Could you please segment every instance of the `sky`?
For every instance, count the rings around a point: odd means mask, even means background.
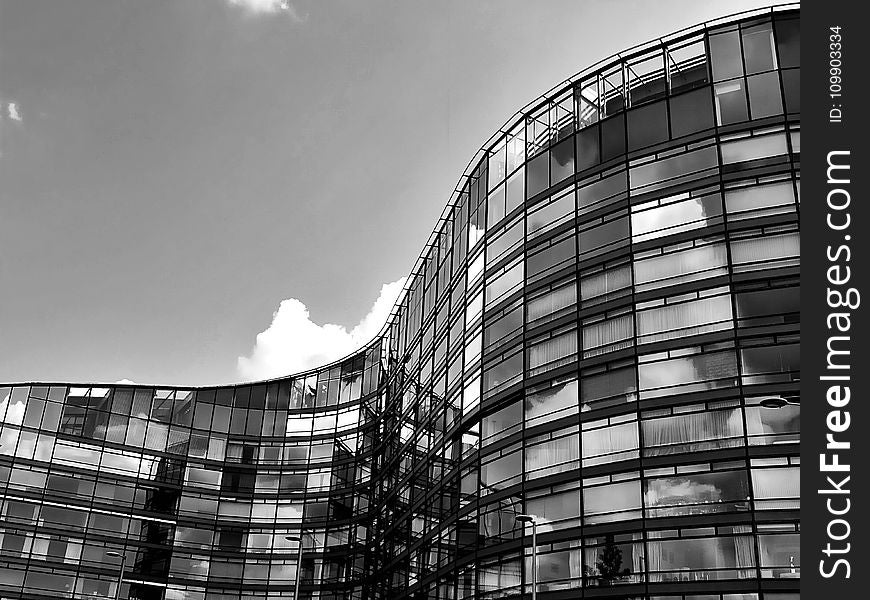
[[[378,331],[468,161],[491,134],[521,107],[584,67],[628,47],[718,16],[765,5],[761,2],[514,0],[431,1],[415,0],[75,0],[0,0],[0,382],[132,382],[171,385],[210,385],[279,376],[324,364],[361,346]]]

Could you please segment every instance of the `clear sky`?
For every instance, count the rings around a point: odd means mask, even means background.
[[[565,78],[608,55],[701,21],[759,6],[762,2],[511,0],[416,1],[302,0],[0,0],[0,381],[103,381],[203,385],[281,374],[331,358],[326,346],[348,351],[375,330],[400,284],[387,285],[407,274],[469,159],[483,142],[518,109]]]

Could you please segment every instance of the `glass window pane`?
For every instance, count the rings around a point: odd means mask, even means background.
[[[683,199],[687,194],[667,198],[633,206],[631,216],[632,238],[636,243],[722,223],[722,199],[719,193],[702,196]]]
[[[706,473],[697,473],[649,479],[644,482],[644,496],[647,518],[654,518],[729,512],[743,512],[749,510],[749,482],[746,470]]]
[[[0,422],[16,425],[23,424],[25,413],[28,397],[28,387],[18,387],[10,389],[9,387],[0,389],[3,395],[0,399]]]
[[[672,97],[670,101],[670,112],[672,135],[675,138],[712,128],[714,124],[714,113],[710,87],[703,88]]]
[[[747,79],[751,114],[753,119],[783,114],[779,77],[777,71],[766,73],[752,76]]]
[[[639,442],[637,421],[622,423],[591,428],[595,423],[584,424],[584,430],[582,434],[582,467],[586,468],[592,466],[639,458]]]
[[[741,56],[739,33],[735,30],[712,35],[709,38],[712,71],[714,81],[721,81],[743,75],[743,62]]]
[[[503,137],[496,145],[489,155],[488,170],[488,188],[491,190],[506,177],[506,142]]]
[[[745,93],[742,79],[738,79],[718,84],[714,87],[717,122],[720,126],[745,121],[748,117],[748,113]]]
[[[625,129],[625,123],[624,114],[607,119],[601,123],[602,132],[601,135],[601,160],[606,161],[624,155],[626,150]]]
[[[506,185],[500,185],[496,190],[490,193],[487,204],[487,229],[491,229],[505,217],[505,197]]]
[[[643,543],[639,541],[642,536],[638,533],[632,534],[607,534],[601,537],[585,539],[583,551],[584,585],[592,587],[608,587],[616,585],[643,582],[645,569],[645,551]],[[657,596],[655,600],[677,600],[672,597]],[[691,600],[702,600],[699,596]]]
[[[488,242],[486,250],[486,261],[487,265],[493,265],[497,260],[510,251],[522,242],[523,234],[523,221],[521,218],[516,220],[506,228],[496,237]]]
[[[800,303],[800,287],[793,286],[742,292],[735,294],[735,303],[739,327],[748,327],[787,323],[797,323],[799,319]]]
[[[579,525],[579,519],[581,515],[581,489],[577,489],[528,499],[526,503],[526,510],[538,518],[538,532],[550,531],[555,529],[554,524],[561,523],[563,527],[573,525]]]
[[[581,230],[579,234],[579,251],[581,256],[581,260],[591,258],[599,250],[603,251],[612,249],[614,246],[627,239],[629,226],[629,221],[627,217],[622,217],[612,220]]]
[[[578,199],[579,213],[584,214],[620,200],[627,196],[628,184],[627,172],[623,171],[613,175],[599,179],[582,181],[577,191]]]
[[[574,330],[532,345],[527,349],[529,376],[531,377],[568,364],[577,359],[577,332]]]
[[[718,154],[715,146],[709,146],[678,155],[639,165],[630,169],[630,177],[631,189],[645,188],[643,192],[651,191],[679,183],[689,178],[696,179],[701,176],[701,171],[718,167]]]
[[[533,212],[529,212],[527,216],[527,235],[529,239],[537,236],[573,218],[575,210],[575,201],[573,189],[545,203],[536,204]]]
[[[507,184],[505,214],[510,214],[513,210],[522,205],[525,199],[524,188],[524,172],[525,168],[522,167],[509,177]]]
[[[642,438],[644,442],[644,456],[657,456],[743,446],[743,416],[740,408],[700,412],[670,416],[642,421]]]
[[[651,582],[696,580],[701,581],[721,579],[749,578],[755,576],[755,550],[752,536],[733,536],[729,537],[675,539],[647,541],[647,556]]]
[[[759,553],[759,563],[762,578],[787,579],[797,579],[800,575],[800,560],[801,550],[799,533],[758,535]]]
[[[556,384],[549,388],[536,393],[531,393],[526,396],[524,403],[525,418],[527,427],[570,415],[579,413],[578,396],[578,382],[574,380],[569,382]]]
[[[516,354],[491,367],[488,366],[484,374],[484,387],[487,397],[520,381],[522,376],[523,366],[523,356],[520,350]]]
[[[523,261],[518,261],[505,269],[504,273],[497,277],[493,278],[487,283],[485,295],[485,305],[488,308],[506,296],[521,288],[523,281]]]
[[[584,524],[588,525],[618,521],[640,517],[641,493],[639,480],[634,480],[584,488],[583,492],[584,512]]]
[[[788,153],[785,134],[778,133],[751,137],[722,143],[720,147],[723,164],[732,164],[736,162],[742,162],[775,156],[783,156]]]
[[[485,446],[519,431],[522,426],[523,410],[522,403],[517,401],[494,413],[483,417],[481,424],[481,442]]]
[[[795,443],[799,441],[800,427],[800,405],[785,405],[777,409],[766,408],[760,405],[761,399],[748,398],[745,410],[748,437],[750,445],[769,445],[787,443]]]
[[[635,260],[633,264],[636,290],[642,292],[702,280],[708,278],[727,275],[727,250],[724,242],[706,243],[704,239],[692,241],[693,247],[675,250],[678,246],[654,250],[644,258]]]
[[[746,74],[751,74],[769,71],[776,68],[776,64],[773,35],[772,24],[768,22],[751,27],[743,28],[742,33],[743,50]]]
[[[717,296],[697,299],[639,311],[637,315],[637,335],[639,344],[655,342],[724,330],[733,327],[730,295],[724,294]]]
[[[528,117],[526,123],[527,156],[531,157],[544,148],[549,142],[549,112],[547,106],[541,108],[534,114]]]
[[[644,102],[652,101],[661,98],[665,95],[665,82],[663,62],[663,54],[661,50],[657,50],[652,55],[631,61],[625,66],[628,78],[628,93],[631,106],[636,106]]]
[[[555,242],[543,244],[543,248],[534,253],[529,252],[526,267],[526,277],[529,281],[533,281],[567,266],[575,262],[576,252],[574,235],[570,236]]]
[[[628,348],[634,344],[634,319],[632,314],[623,314],[618,316],[614,316],[591,323],[584,322],[581,330],[583,353],[584,359]]]
[[[800,21],[797,19],[777,19],[775,23],[775,27],[778,50],[779,61],[781,68],[800,67]]]
[[[737,362],[734,350],[716,352],[697,353],[687,356],[680,356],[653,362],[642,361],[638,368],[640,395],[641,399],[671,396],[676,394],[734,387],[737,383]]]
[[[572,137],[554,145],[550,151],[550,185],[553,185],[574,174],[575,168],[574,159],[575,143]]]
[[[588,127],[580,131],[576,137],[576,165],[577,171],[582,171],[590,168],[596,165],[600,162],[599,139],[599,128],[597,125]]]
[[[668,48],[666,56],[669,75],[671,95],[702,86],[709,81],[707,66],[707,58],[703,39],[699,39]]]
[[[530,325],[538,325],[560,317],[571,311],[576,304],[576,283],[572,281],[527,300],[527,320]]]
[[[799,380],[800,366],[800,345],[793,343],[781,343],[777,345],[749,347],[741,349],[740,356],[744,384],[788,382]]]
[[[578,125],[579,129],[583,129],[599,121],[599,107],[598,84],[597,78],[593,78],[592,80],[583,82],[577,89],[577,101],[579,106]]]
[[[629,151],[635,150],[666,141],[668,137],[668,126],[667,107],[664,100],[650,105],[628,111],[628,147]]]
[[[787,111],[791,114],[800,112],[800,69],[791,69],[786,71],[781,72],[782,81]]]
[[[509,135],[507,145],[507,156],[506,173],[511,173],[525,161],[525,131],[521,122]]]
[[[631,267],[627,264],[584,273],[581,277],[580,285],[581,299],[584,306],[590,306],[628,295],[632,284]]]
[[[758,238],[747,238],[734,240],[730,243],[734,272],[744,272],[800,265],[800,247],[799,234],[795,232],[786,234],[774,235]]]
[[[625,108],[622,65],[621,64],[614,67],[608,72],[602,75],[600,81],[602,116],[611,116],[621,111]]]
[[[756,506],[756,510],[796,509],[800,507],[800,467],[775,467],[771,468],[752,468],[751,477]]]
[[[585,371],[581,373],[581,411],[586,412],[590,410],[629,403],[637,401],[637,372],[634,366],[617,368],[593,373]]]
[[[540,443],[531,444],[526,447],[525,456],[525,471],[527,480],[543,477],[558,472],[562,472],[579,468],[580,451],[579,436],[573,427],[568,435]]]
[[[481,495],[483,496],[508,487],[521,481],[523,473],[522,451],[515,451],[489,462],[483,462],[480,469],[481,483],[482,488]]]
[[[517,333],[521,330],[523,323],[523,306],[519,305],[505,313],[502,317],[488,319],[486,327],[484,331],[484,341],[487,352],[500,342],[505,338]]]
[[[546,189],[549,185],[549,159],[546,152],[528,161],[526,170],[527,174],[526,191],[526,198],[530,198]]]
[[[796,208],[793,185],[791,181],[787,181],[764,185],[752,185],[735,189],[727,190],[725,194],[725,205],[729,221],[783,214],[795,212]]]

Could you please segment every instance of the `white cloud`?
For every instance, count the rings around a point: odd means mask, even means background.
[[[238,358],[237,369],[241,377],[248,380],[278,377],[320,366],[344,356],[359,348],[372,339],[381,329],[389,315],[407,279],[403,277],[397,281],[383,285],[379,296],[365,317],[350,330],[341,325],[329,324],[319,325],[310,319],[309,311],[303,302],[294,298],[283,300],[273,315],[272,322],[268,328],[257,335],[254,347],[249,356]]]
[[[113,382],[117,385],[136,385],[136,382],[126,378],[124,378]]]
[[[300,23],[307,21],[308,15],[301,15],[296,7],[287,0],[228,0],[229,4],[241,7],[253,14],[276,14],[280,12],[286,13],[293,21]]]
[[[17,121],[22,121],[19,111],[17,103],[13,102],[9,102],[7,106],[8,115],[10,119]]]
[[[0,423],[6,422],[7,423],[21,424],[23,421],[26,404],[24,402],[20,401],[10,405],[11,397],[11,393],[7,393],[5,397],[0,402]]]

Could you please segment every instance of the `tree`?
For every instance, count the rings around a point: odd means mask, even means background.
[[[604,546],[596,563],[600,585],[611,585],[618,579],[631,573],[630,569],[626,568],[622,568],[623,559],[621,550],[615,542],[613,534],[606,535]]]

